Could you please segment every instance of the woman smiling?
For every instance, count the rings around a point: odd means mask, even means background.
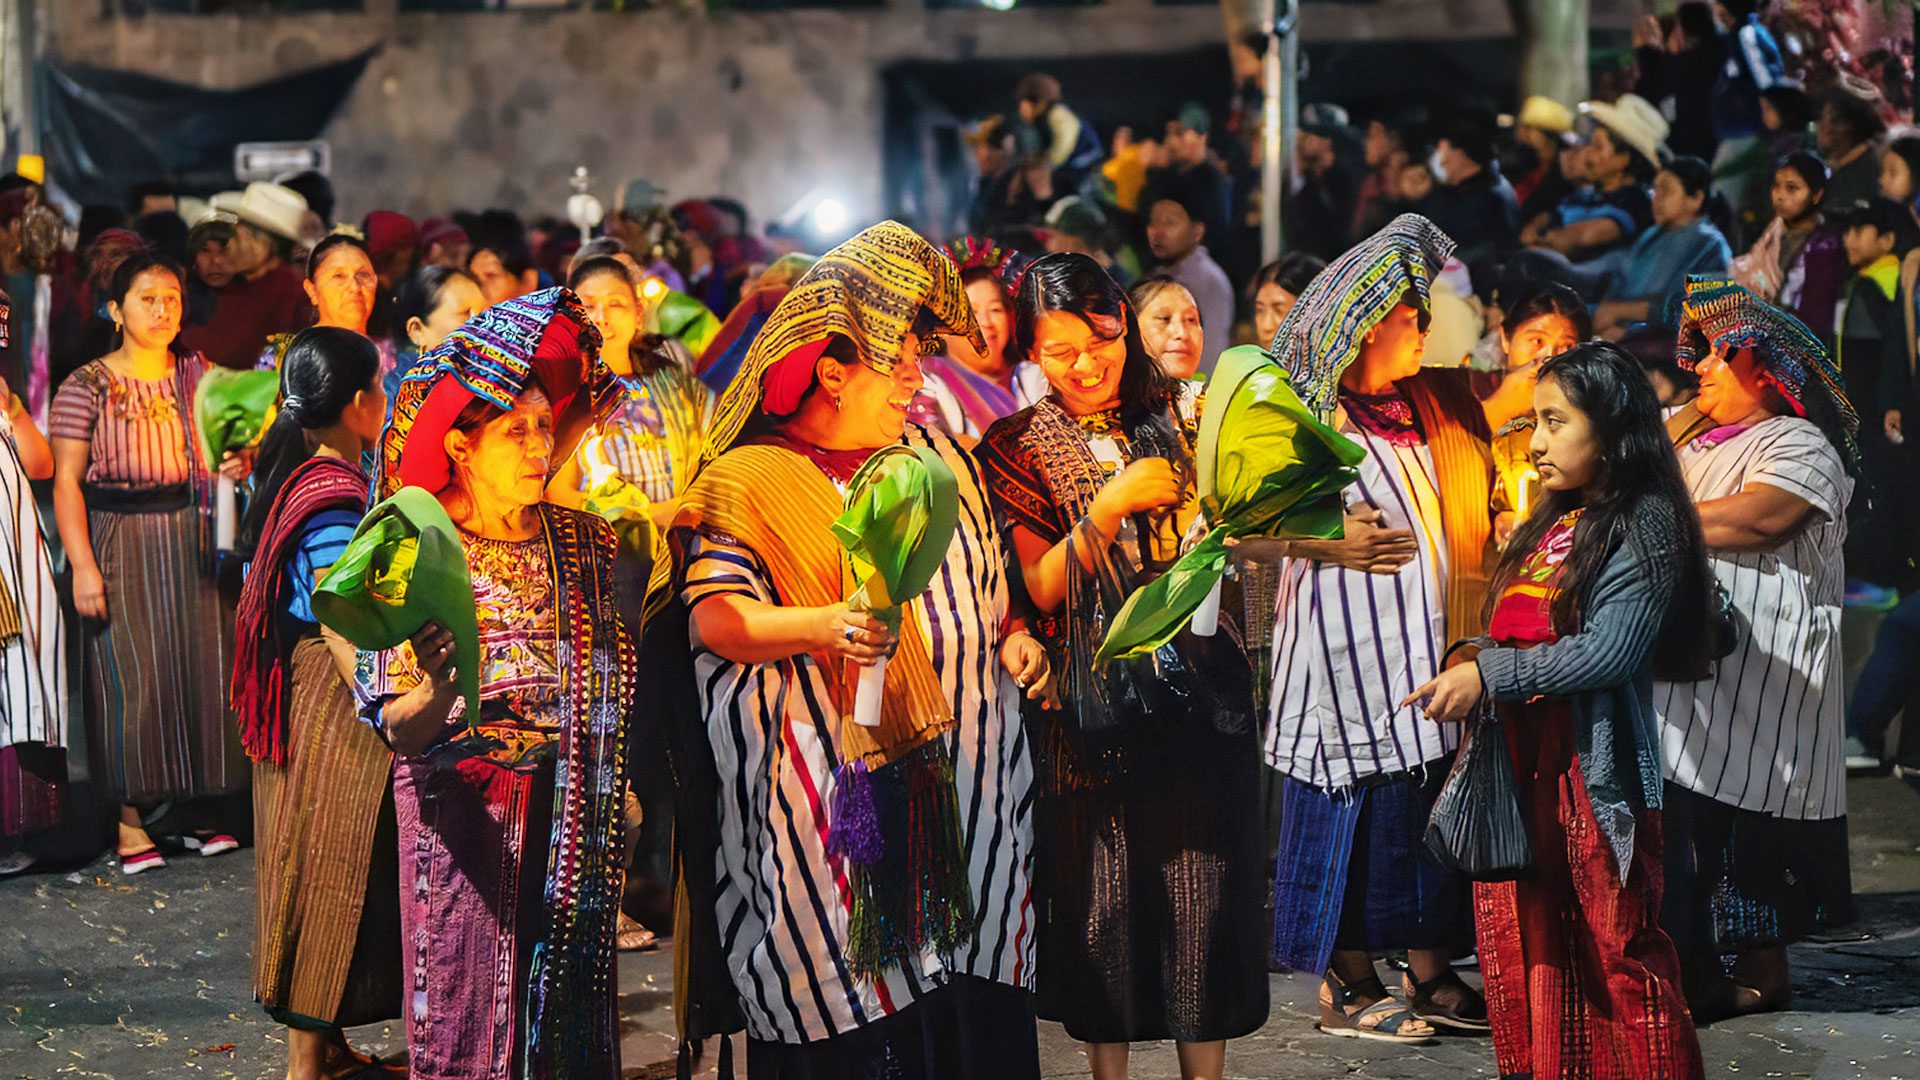
[[[1053,663],[1071,673],[1069,708],[1027,712],[1038,759],[1036,907],[1040,914],[1037,1011],[1085,1043],[1094,1077],[1125,1078],[1131,1041],[1174,1039],[1183,1077],[1220,1077],[1227,1040],[1251,1033],[1267,1019],[1265,959],[1247,944],[1264,938],[1261,830],[1254,828],[1259,778],[1251,699],[1249,674],[1238,648],[1197,656],[1181,677],[1218,689],[1217,699],[1195,694],[1164,710],[1113,704],[1111,722],[1095,712],[1091,656],[1119,598],[1101,598],[1095,580],[1154,573],[1172,563],[1197,512],[1193,452],[1200,384],[1172,379],[1147,353],[1134,310],[1113,280],[1088,256],[1056,253],[1029,269],[1016,302],[1014,345],[1042,368],[1054,392],[1047,398],[991,427],[977,453]]]

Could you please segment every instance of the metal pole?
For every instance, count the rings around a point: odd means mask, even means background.
[[[1291,172],[1299,105],[1297,98],[1298,60],[1298,0],[1263,0],[1263,19],[1268,45],[1263,61],[1264,101],[1262,124],[1262,184],[1261,249],[1263,263],[1278,259],[1284,245],[1283,210],[1287,178]]]

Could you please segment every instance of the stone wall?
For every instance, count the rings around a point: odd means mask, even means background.
[[[817,187],[831,191],[859,218],[871,218],[881,203],[881,69],[902,60],[1144,54],[1190,49],[1221,41],[1223,20],[1215,7],[1158,7],[1141,0],[1068,10],[930,11],[903,5],[875,11],[564,13],[398,14],[390,0],[369,0],[364,15],[101,17],[98,4],[59,2],[48,11],[53,51],[62,61],[138,71],[211,87],[237,87],[380,45],[381,51],[328,130],[343,219],[380,206],[421,213],[460,207],[558,208],[575,165],[587,165],[609,206],[626,180],[645,175],[677,196],[725,192],[740,198],[760,217],[778,216]],[[1504,0],[1392,0],[1372,5],[1310,4],[1302,27],[1313,38],[1460,38],[1508,33]]]

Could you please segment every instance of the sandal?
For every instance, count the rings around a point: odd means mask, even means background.
[[[657,938],[654,932],[622,912],[618,917],[616,927],[616,944],[619,952],[651,951],[657,944]]]
[[[1388,993],[1377,978],[1369,981],[1380,990],[1379,999],[1368,1005],[1361,1005],[1361,994],[1329,970],[1324,977],[1319,996],[1321,1018],[1315,1027],[1325,1034],[1409,1045],[1428,1045],[1435,1041],[1433,1028],[1426,1020],[1414,1014]]]
[[[1449,970],[1427,983],[1419,983],[1410,971],[1403,973],[1403,989],[1413,1013],[1435,1025],[1467,1032],[1490,1032],[1491,1027],[1484,995],[1472,988],[1455,972]],[[1447,989],[1455,990],[1453,1004],[1444,1004],[1436,999],[1436,992]]]
[[[1687,984],[1687,1004],[1694,1022],[1702,1025],[1765,1011],[1766,998],[1760,991],[1742,984],[1723,974],[1717,978],[1694,984]]]

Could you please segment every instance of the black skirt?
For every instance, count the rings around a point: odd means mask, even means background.
[[[1854,918],[1845,817],[1817,820],[1786,819],[1737,808],[1670,783],[1665,785],[1662,815],[1665,879],[1661,924],[1681,952],[1730,954],[1748,949],[1789,943],[1821,930],[1845,925]]]
[[[747,1076],[752,1080],[1039,1080],[1037,1034],[1031,998],[1024,989],[970,976],[955,976],[952,981],[891,1016],[841,1035],[798,1045],[747,1039]]]
[[[1037,1014],[1062,1023],[1073,1038],[1094,1044],[1159,1040],[1210,1042],[1248,1035],[1263,1025],[1270,1013],[1265,943],[1268,932],[1265,832],[1260,823],[1260,766],[1255,731],[1221,732],[1209,723],[1155,716],[1162,726],[1130,732],[1122,753],[1105,759],[1106,769],[1078,769],[1081,784],[1053,784],[1036,802],[1034,888],[1037,915]],[[1029,719],[1052,730],[1055,746],[1076,741],[1058,712]]]

